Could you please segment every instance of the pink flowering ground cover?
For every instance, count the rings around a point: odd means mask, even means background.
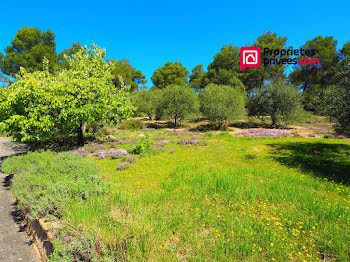
[[[284,131],[276,129],[267,129],[253,128],[251,129],[246,130],[248,131],[237,132],[236,134],[237,136],[254,137],[287,137],[291,135],[289,132]]]

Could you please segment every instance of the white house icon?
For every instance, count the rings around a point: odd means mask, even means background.
[[[258,63],[257,59],[258,53],[256,50],[246,50],[244,51],[243,52],[243,63],[246,64],[256,64]]]

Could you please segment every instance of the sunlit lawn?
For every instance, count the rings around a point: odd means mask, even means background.
[[[305,138],[251,138],[233,137],[227,134],[199,138],[208,142],[206,146],[185,146],[172,143],[166,147],[175,149],[175,153],[163,152],[151,156],[141,157],[128,170],[116,171],[118,160],[104,159],[98,161],[102,175],[112,182],[112,194],[106,199],[100,199],[70,207],[67,220],[85,230],[94,232],[110,246],[117,257],[127,261],[278,261],[337,261],[350,261],[350,191],[348,186],[340,183],[349,183],[350,171],[350,144],[348,140],[313,139]]]

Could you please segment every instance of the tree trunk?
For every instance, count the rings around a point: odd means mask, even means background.
[[[83,129],[83,125],[81,122],[80,125],[77,129],[78,139],[78,145],[80,146],[84,146],[84,138]]]
[[[272,126],[276,126],[276,117],[275,116],[271,116],[272,122]]]

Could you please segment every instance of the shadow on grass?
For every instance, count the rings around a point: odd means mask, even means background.
[[[174,124],[170,122],[160,121],[152,121],[154,122],[147,123],[147,128],[161,129],[166,128],[175,128],[175,125]]]
[[[31,151],[40,150],[49,150],[57,152],[67,151],[79,148],[80,147],[77,143],[77,138],[75,137],[65,137],[63,138],[57,138],[49,141],[41,142],[37,142],[28,144],[30,148]],[[85,144],[91,142],[98,142],[98,141],[95,136],[85,136],[84,141],[85,139]]]
[[[310,172],[319,177],[326,178],[329,180],[333,180],[336,182],[342,182],[348,185],[350,184],[350,145],[344,144],[334,144],[322,142],[291,142],[293,143],[273,144],[269,144],[276,149],[274,157],[279,163],[292,167],[299,167],[306,172]]]

